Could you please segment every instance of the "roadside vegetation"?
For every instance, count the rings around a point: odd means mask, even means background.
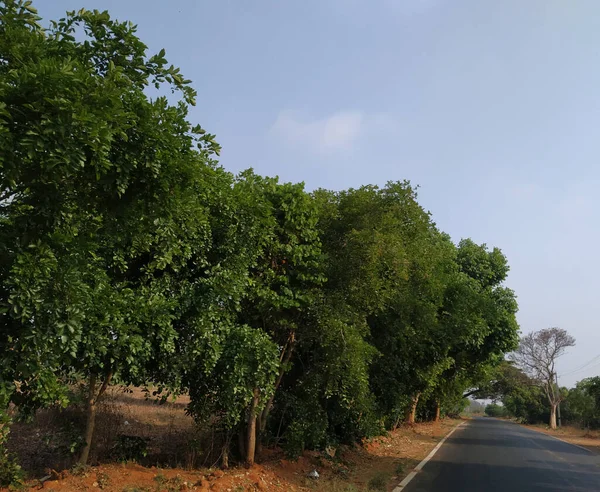
[[[101,442],[102,426],[110,426],[104,406],[115,388],[144,388],[148,399],[167,404],[180,394],[193,430],[174,452],[189,451],[197,461],[228,467],[234,462],[249,465],[275,447],[293,458],[308,450],[325,450],[360,443],[406,424],[459,414],[468,403],[466,396],[488,383],[518,342],[515,293],[503,285],[510,267],[501,251],[466,239],[454,244],[419,204],[416,189],[406,181],[339,191],[306,191],[302,183],[286,183],[248,171],[234,176],[217,163],[220,147],[213,135],[189,120],[188,109],[200,97],[178,69],[167,63],[165,51],[150,56],[131,23],[114,21],[106,12],[80,10],[43,28],[31,1],[5,0],[0,3],[0,481],[4,486],[22,479],[17,457],[7,450],[11,421],[32,422],[49,415],[68,433],[61,442],[81,468],[102,459],[143,460],[152,444],[123,425],[109,443]],[[103,446],[110,448],[113,456],[102,455]]]
[[[509,363],[503,363],[498,370],[498,385],[502,387],[499,393],[486,395],[496,399],[501,405],[493,403],[486,406],[485,413],[490,416],[514,418],[522,423],[533,424],[545,424],[551,428],[551,414],[552,408],[544,391],[536,381]],[[600,430],[600,377],[596,376],[581,380],[572,388],[560,387],[560,409],[562,424],[586,430]]]
[[[573,388],[561,387],[557,383],[556,361],[565,350],[575,344],[575,340],[564,330],[557,328],[549,328],[528,334],[521,339],[519,347],[508,359],[495,367],[494,374],[487,383],[476,390],[473,396],[494,400],[484,408],[487,416],[512,418],[521,423],[534,425],[545,424],[554,432],[560,424],[566,428],[561,434],[593,438],[598,434],[593,431],[600,429],[600,376],[592,377],[581,380]],[[592,447],[599,447],[596,442]]]

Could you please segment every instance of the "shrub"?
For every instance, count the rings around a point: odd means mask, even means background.
[[[126,461],[138,461],[147,456],[148,452],[147,447],[147,443],[145,439],[139,436],[119,435],[116,443],[113,448],[113,455],[116,460],[125,462]]]
[[[505,407],[495,404],[490,404],[486,406],[485,410],[485,414],[491,417],[503,417],[507,415],[507,412]]]
[[[390,477],[387,473],[379,472],[373,477],[369,480],[368,485],[368,490],[379,491],[386,491],[387,487]]]
[[[6,445],[10,431],[10,417],[0,411],[0,487],[20,487],[23,483],[24,474],[20,466],[12,454],[8,452]]]

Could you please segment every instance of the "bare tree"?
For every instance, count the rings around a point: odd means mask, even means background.
[[[542,387],[548,399],[550,406],[550,425],[551,429],[556,429],[556,409],[561,400],[559,388],[555,384],[556,373],[555,368],[556,359],[562,355],[567,348],[575,345],[575,338],[569,335],[565,330],[558,328],[549,328],[531,333],[521,338],[518,349],[511,357],[520,367]]]

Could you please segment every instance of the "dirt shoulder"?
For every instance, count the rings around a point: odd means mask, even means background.
[[[164,469],[133,464],[108,464],[70,472],[52,472],[52,478],[42,483],[33,479],[28,485],[58,492],[90,490],[101,490],[109,492],[153,492],[189,490],[208,491],[308,491],[313,490],[339,492],[391,491],[431,450],[460,421],[447,419],[437,423],[420,423],[413,426],[402,427],[386,436],[373,439],[360,446],[349,447],[341,446],[332,457],[325,453],[308,452],[295,461],[287,460],[280,450],[267,450],[261,463],[250,469],[234,468],[225,471],[214,469],[186,470],[179,468]],[[313,470],[317,470],[320,476],[317,481],[306,476]]]
[[[555,437],[575,445],[583,447],[597,454],[600,454],[600,433],[597,431],[591,431],[569,426],[564,426],[554,430],[549,428],[548,426],[536,425],[524,425],[524,427]]]

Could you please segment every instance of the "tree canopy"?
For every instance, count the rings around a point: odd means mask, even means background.
[[[509,265],[501,250],[467,240],[455,244],[419,203],[416,189],[407,181],[340,191],[307,191],[302,183],[288,183],[246,171],[235,177],[216,162],[220,149],[214,137],[189,119],[188,109],[198,97],[190,81],[166,61],[166,53],[149,54],[132,23],[113,20],[107,12],[80,10],[44,27],[29,0],[2,0],[0,4],[0,408],[15,404],[22,417],[42,407],[72,404],[72,383],[85,381],[87,424],[82,433],[80,461],[87,462],[93,441],[96,404],[110,384],[153,386],[159,395],[182,391],[190,395],[189,413],[222,434],[224,462],[237,434],[240,456],[250,464],[262,443],[281,442],[290,454],[335,443],[356,441],[415,418],[437,418],[464,405],[463,394],[483,381],[517,344],[516,298],[504,285]]]

